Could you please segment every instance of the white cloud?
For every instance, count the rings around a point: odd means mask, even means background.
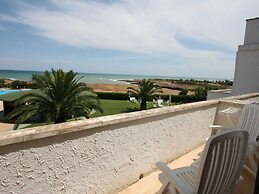
[[[199,39],[216,44],[221,44],[225,47],[235,49],[237,44],[242,40],[244,19],[252,15],[256,10],[255,1],[247,2],[240,0],[234,3],[230,0],[222,1],[185,1],[179,0],[141,1],[120,1],[113,4],[93,3],[93,1],[83,1],[53,0],[52,2],[58,9],[47,9],[46,7],[24,6],[24,9],[19,9],[17,18],[2,15],[2,19],[6,19],[10,21],[18,21],[31,26],[37,29],[41,35],[56,40],[65,44],[82,47],[108,48],[136,52],[149,52],[175,53],[188,52],[175,38],[175,34],[183,32]],[[195,55],[200,53],[195,50]]]
[[[0,13],[0,20],[10,22],[21,22],[15,18],[15,17],[3,14]]]
[[[228,54],[218,51],[190,49],[183,46],[176,39],[176,34],[182,33],[201,41],[207,42],[229,50],[236,50],[238,44],[242,44],[244,32],[245,18],[256,17],[258,4],[257,0],[237,0],[234,2],[231,0],[220,0],[216,1],[210,0],[205,1],[203,0],[190,1],[184,0],[147,0],[143,1],[135,0],[128,1],[124,0],[106,4],[99,1],[85,1],[51,0],[52,8],[42,7],[38,7],[22,3],[20,8],[17,10],[16,17],[1,15],[2,20],[14,21],[34,27],[40,35],[65,44],[83,48],[87,47],[112,49],[138,53],[142,53],[155,54],[160,53],[179,56],[190,60],[192,64],[202,61],[200,64],[208,64],[224,67],[226,63],[229,65],[235,64],[229,60],[226,61]]]

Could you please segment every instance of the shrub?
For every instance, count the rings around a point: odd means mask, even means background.
[[[207,88],[199,87],[195,89],[195,95],[197,99],[202,100],[206,100],[207,96]]]
[[[17,89],[28,88],[28,83],[24,81],[23,81],[16,80],[11,83],[11,88],[13,89]]]
[[[0,87],[5,87],[5,80],[4,79],[0,79]]]
[[[129,100],[129,95],[128,93],[124,93],[106,92],[96,92],[97,96],[98,94],[99,99],[119,100]],[[199,101],[204,99],[198,97],[194,95],[171,95],[171,102],[174,103],[187,103]],[[162,99],[165,101],[169,100],[170,99],[170,95],[166,94],[156,94],[155,97],[158,98]],[[131,96],[135,96],[133,95],[131,94]]]
[[[182,89],[180,93],[178,94],[181,95],[187,95],[188,94],[188,90],[186,89]]]
[[[199,101],[199,99],[194,95],[171,95],[171,103],[187,103]],[[164,95],[158,95],[157,97],[162,99],[166,101],[170,99],[170,95],[162,94]]]
[[[124,93],[108,92],[96,92],[97,96],[98,94],[99,99],[103,99],[118,100],[129,100],[129,95],[128,93]],[[130,95],[133,96],[135,95]]]

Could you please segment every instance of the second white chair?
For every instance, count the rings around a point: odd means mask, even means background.
[[[259,105],[255,104],[247,104],[243,108],[238,121],[236,128],[244,130],[248,132],[249,134],[249,143],[247,155],[249,165],[253,172],[256,172],[257,165],[257,161],[256,158],[259,158],[259,153],[257,149],[259,148],[259,144],[258,140],[259,136]],[[223,127],[218,125],[213,125],[209,127],[212,129],[212,135],[216,134],[216,133],[224,131],[229,129]]]
[[[156,165],[162,172],[159,176],[162,186],[159,192],[161,194],[166,193],[168,190],[172,193],[195,194],[206,194],[210,193],[217,194],[231,194],[239,177],[242,166],[245,159],[247,149],[248,141],[248,132],[243,130],[234,130],[228,132],[217,135],[211,136],[206,143],[205,148],[202,154],[200,162],[199,168],[187,167],[176,169],[171,169],[165,164],[159,161]]]

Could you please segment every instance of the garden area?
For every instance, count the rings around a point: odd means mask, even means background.
[[[4,118],[3,122],[14,123],[14,129],[25,127],[19,127],[20,124],[26,124],[25,128],[54,123],[68,122],[73,120],[93,118],[102,116],[119,114],[173,105],[206,100],[207,91],[213,89],[221,89],[227,87],[233,83],[225,81],[221,83],[195,80],[146,80],[145,79],[132,81],[128,84],[120,85],[95,84],[90,86],[86,83],[80,82],[80,78],[73,71],[65,72],[61,69],[57,70],[52,69],[52,71],[47,71],[42,75],[32,75],[32,82],[3,80],[0,84],[1,87],[8,87],[3,89],[0,98],[4,105]],[[8,90],[9,87],[16,90]]]
[[[125,100],[115,100],[101,99],[100,102],[100,104],[103,110],[103,113],[99,112],[96,112],[90,115],[90,119],[91,118],[102,116],[111,115],[122,113],[126,113],[129,112],[138,111],[139,109],[140,103],[138,102],[132,102]],[[148,102],[148,109],[149,109],[153,108],[153,104],[152,102]]]

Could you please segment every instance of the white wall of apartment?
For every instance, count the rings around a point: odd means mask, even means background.
[[[234,80],[232,90],[231,94],[228,89],[219,91],[208,91],[207,99],[209,100],[213,99],[224,98],[222,97],[232,96],[250,93],[257,92],[259,91],[259,16],[258,18],[254,18],[246,20],[247,21],[244,41],[244,45],[239,45],[238,50],[236,56],[235,69]]]
[[[247,93],[258,92],[259,90],[259,18],[255,18],[247,20],[245,36],[244,45],[240,45],[237,52],[236,59],[235,71],[234,80],[232,91],[232,95],[238,95]]]

